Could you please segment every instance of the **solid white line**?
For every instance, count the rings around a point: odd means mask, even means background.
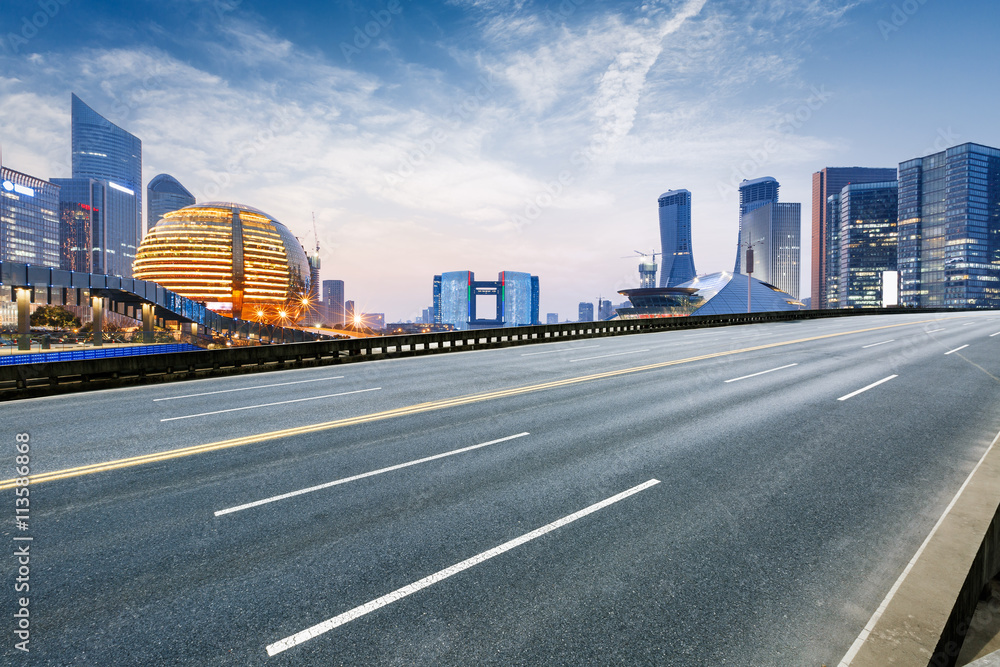
[[[283,386],[297,384],[339,379],[343,379],[344,376],[336,376],[334,377],[327,377],[315,379],[256,386],[208,392],[188,395],[169,397],[153,399],[154,402],[174,400],[187,398],[226,393]]]
[[[959,498],[987,457],[1000,440],[999,432],[986,451],[962,485],[926,538],[905,568],[840,663],[838,667],[849,667],[852,661],[865,642],[878,621],[925,549],[957,502]]]
[[[988,337],[994,337],[1000,335],[1000,332],[998,332],[996,333],[992,334]]]
[[[570,360],[570,363],[572,363],[597,359],[620,356],[635,354],[645,352],[649,352],[648,348],[634,351],[610,354],[587,358],[578,359]]]
[[[862,349],[865,349],[877,346],[883,345],[888,343],[895,342],[895,339],[891,340],[890,340],[877,343],[864,346],[862,346]]]
[[[844,401],[891,380],[899,376],[897,375],[892,375],[890,376],[844,396],[837,399],[839,401]]]
[[[484,562],[606,507],[618,502],[658,484],[660,480],[652,479],[646,482],[537,529],[419,580],[376,599],[271,644],[265,648],[269,656],[273,656],[399,600],[461,572]]]
[[[558,353],[578,350],[583,349],[590,349],[599,347],[601,346],[583,346],[581,347],[571,348],[567,348],[555,350],[551,350],[542,352],[538,352],[521,354],[520,356],[533,356],[547,354]]]
[[[945,353],[946,356],[964,349],[969,347],[969,345],[967,344],[957,348]]]
[[[322,484],[225,509],[213,512],[215,516],[220,516],[301,495],[325,489],[369,477],[447,457],[515,439],[529,435],[528,431],[518,434],[463,448],[387,467]]]
[[[329,395],[298,399],[258,405],[248,406],[223,410],[209,412],[170,418],[161,419],[160,421],[164,422],[192,418],[245,410],[295,403],[349,395],[380,390],[380,387],[362,390],[346,392]]]
[[[750,378],[780,370],[796,366],[799,364],[794,363],[788,365],[777,368],[772,369],[737,378],[726,380],[725,383],[730,383]]]
[[[938,329],[931,330],[924,332],[928,334],[938,332],[947,330],[944,328],[940,328]]]

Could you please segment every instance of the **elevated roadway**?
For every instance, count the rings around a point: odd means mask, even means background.
[[[835,665],[844,657],[1000,429],[1000,314],[985,312],[844,318],[617,337],[184,382],[10,402],[2,410],[8,441],[25,431],[31,438],[32,658],[42,664],[506,664]],[[14,483],[0,483],[13,513]],[[4,525],[5,540],[18,536],[12,525]]]

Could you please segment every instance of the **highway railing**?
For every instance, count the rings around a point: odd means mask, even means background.
[[[864,315],[941,312],[937,311],[896,308],[861,310],[818,310],[589,322],[444,332],[241,347],[104,359],[44,362],[0,367],[0,401],[70,392],[274,370],[309,367],[562,341],[700,328]]]

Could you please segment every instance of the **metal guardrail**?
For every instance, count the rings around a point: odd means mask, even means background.
[[[282,369],[318,366],[393,358],[612,336],[757,323],[882,314],[953,312],[948,310],[895,309],[800,311],[609,321],[458,331],[231,348],[146,356],[56,362],[0,367],[0,401],[76,391]]]
[[[44,352],[4,355],[0,357],[0,366],[10,366],[26,364],[39,364],[135,356],[198,351],[202,349],[195,345],[184,343],[170,343],[139,346],[77,349],[66,351]]]

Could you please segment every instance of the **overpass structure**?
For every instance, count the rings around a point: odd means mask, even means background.
[[[155,325],[164,326],[166,322],[178,322],[185,332],[197,335],[200,331],[211,332],[229,338],[275,343],[302,342],[325,339],[323,335],[288,327],[283,327],[227,317],[207,309],[204,304],[191,300],[152,282],[99,274],[77,272],[3,261],[0,265],[0,299],[17,303],[19,349],[30,349],[30,304],[91,306],[94,313],[94,345],[100,345],[104,309],[142,321],[145,342],[152,342]]]
[[[810,311],[556,325],[240,348],[18,367],[16,398],[72,392],[56,400],[5,402],[4,418],[25,442],[25,468],[0,479],[0,495],[31,485],[32,513],[5,533],[43,552],[47,563],[31,602],[49,611],[37,617],[38,661],[63,664],[85,653],[92,662],[450,664],[800,664],[857,667],[966,665],[988,646],[970,617],[997,608],[977,602],[1000,565],[1000,312],[899,312]],[[95,635],[95,609],[119,622]]]

